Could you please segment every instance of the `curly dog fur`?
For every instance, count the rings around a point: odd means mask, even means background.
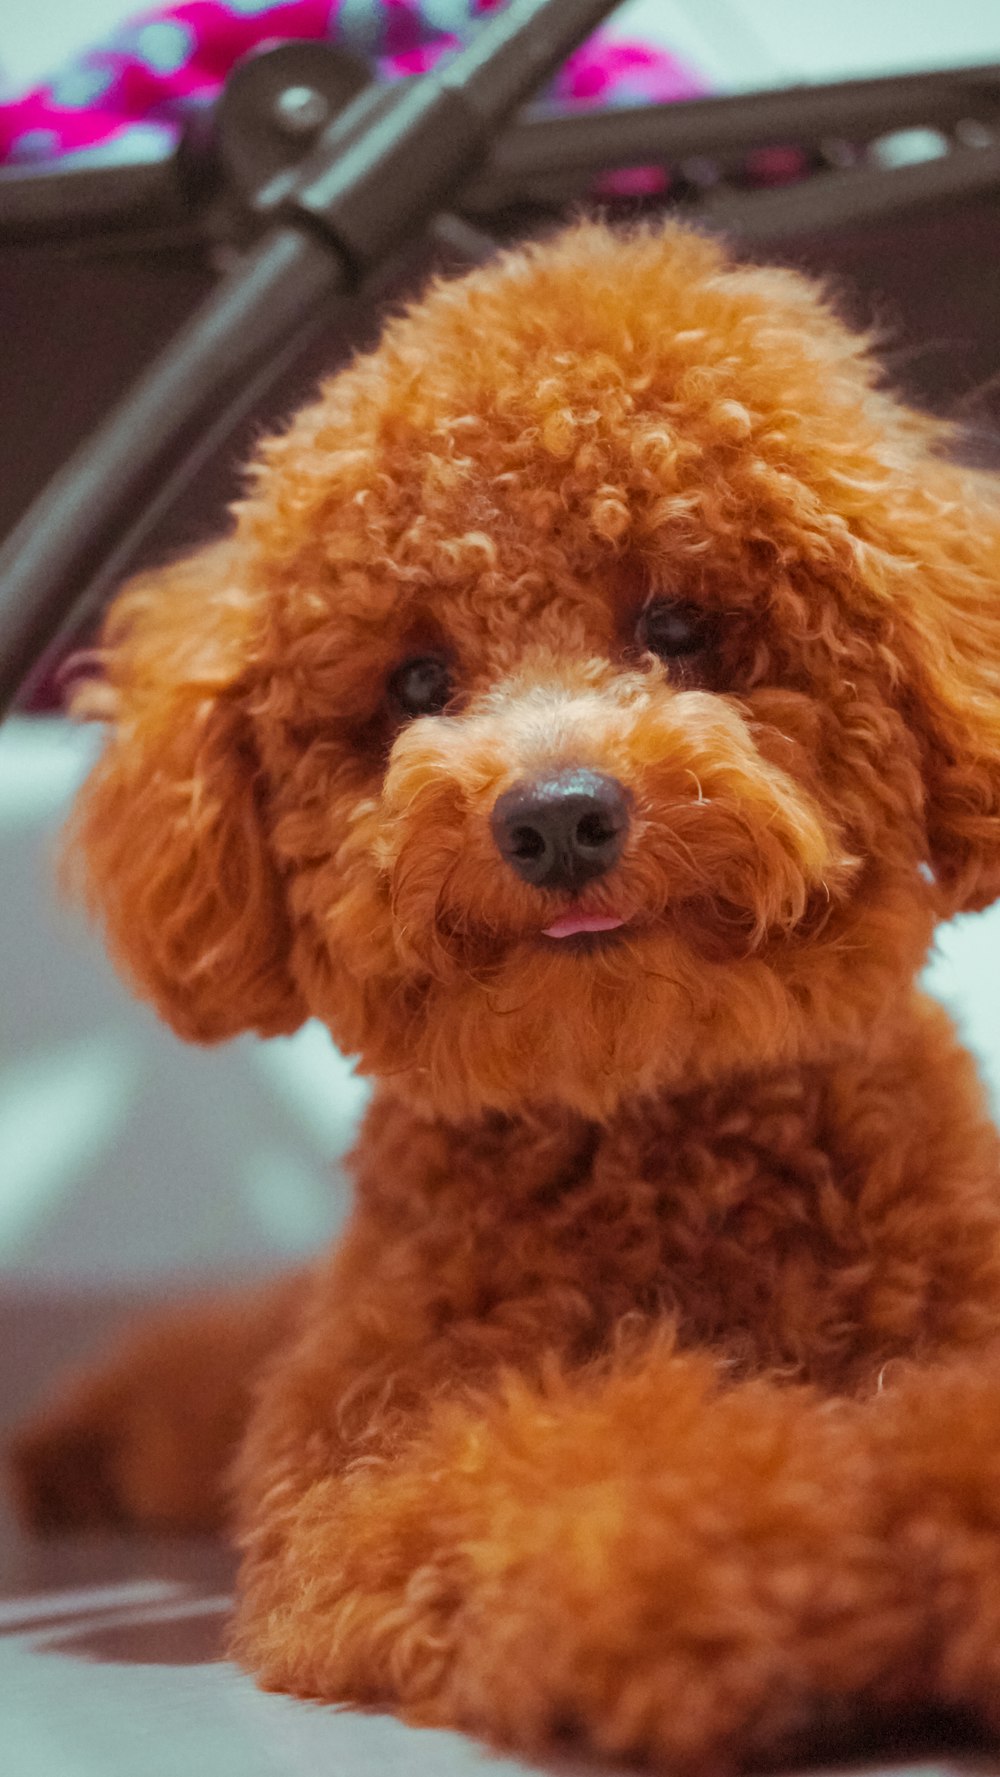
[[[186,1039],[289,1032],[314,1014],[379,1083],[354,1158],[356,1209],[338,1250],[306,1276],[147,1327],[99,1373],[77,1380],[18,1440],[14,1462],[24,1511],[39,1526],[116,1516],[169,1524],[216,1523],[230,1494],[244,1563],[233,1647],[265,1685],[324,1699],[376,1704],[534,1754],[568,1737],[596,1752],[702,1774],[785,1756],[840,1724],[934,1702],[1000,1733],[1000,1166],[982,1090],[943,1013],[914,987],[937,920],[1000,894],[1000,506],[990,480],[949,461],[949,433],[884,392],[868,349],[795,274],[731,266],[717,244],[673,226],[621,235],[587,223],[432,290],[260,453],[228,539],[125,590],[106,626],[107,748],[83,793],[72,835],[87,894],[123,971]],[[578,890],[527,881],[496,843],[496,805],[508,792],[581,771],[618,785],[627,816],[616,861]]]

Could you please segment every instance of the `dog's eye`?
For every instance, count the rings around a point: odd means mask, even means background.
[[[445,661],[437,655],[418,656],[405,662],[393,673],[389,681],[389,690],[396,703],[406,715],[413,716],[439,713],[450,700],[453,690],[450,672]]]
[[[693,605],[671,600],[651,600],[640,614],[637,630],[637,639],[639,646],[666,661],[699,653],[708,647],[712,638],[711,620],[706,613]]]

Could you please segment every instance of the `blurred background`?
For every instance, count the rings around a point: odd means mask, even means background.
[[[345,1210],[344,1156],[366,1091],[318,1026],[272,1044],[246,1039],[207,1053],[184,1048],[121,988],[79,916],[60,904],[54,867],[61,824],[99,736],[69,727],[50,685],[0,731],[0,1332],[11,1360],[8,1411],[15,1412],[56,1357],[78,1347],[138,1298],[271,1267],[310,1251],[332,1233]],[[67,452],[197,303],[218,271],[219,247],[156,232],[148,239],[0,243],[0,530],[7,528]],[[631,0],[607,21],[607,42],[631,47],[612,78],[582,70],[554,96],[564,106],[750,92],[810,83],[1000,62],[1000,4],[984,0]],[[1000,355],[1000,188],[970,201],[795,238],[778,255],[834,274],[846,308],[881,327],[895,378],[918,400],[969,419],[973,450],[994,456]],[[61,149],[48,124],[24,123],[24,94],[80,110],[95,96],[82,77],[100,47],[135,41],[135,10],[118,0],[38,0],[6,14],[0,33],[0,116],[7,112],[7,167],[40,165]],[[1000,915],[984,915],[943,931],[928,980],[952,1006],[1000,1096]],[[219,525],[234,485],[231,447],[172,515],[149,552],[172,550]],[[164,103],[125,137],[112,131],[103,158],[161,152],[176,118]],[[343,0],[328,11],[356,48],[375,42],[390,10],[374,0]],[[466,28],[476,0],[424,0],[413,45]],[[325,363],[334,363],[352,341],[324,340],[273,404],[286,412]],[[507,211],[506,234],[553,216],[535,193],[532,206]],[[940,150],[911,138],[881,147],[883,159],[917,160]],[[713,183],[713,166],[685,164],[673,195]],[[241,0],[225,10],[244,19],[298,10]],[[370,338],[378,323],[374,306],[361,302],[351,338]],[[171,73],[170,42],[146,36],[146,49]]]

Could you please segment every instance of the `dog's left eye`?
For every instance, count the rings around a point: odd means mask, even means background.
[[[699,653],[709,646],[712,635],[711,621],[704,611],[693,605],[671,600],[651,600],[641,612],[637,627],[637,641],[641,647],[666,661]]]
[[[453,692],[452,678],[447,664],[440,656],[429,655],[416,657],[405,662],[393,673],[389,681],[390,693],[405,715],[416,716],[438,713],[448,704]]]

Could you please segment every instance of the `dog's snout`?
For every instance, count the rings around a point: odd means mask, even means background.
[[[626,793],[617,780],[591,770],[579,769],[518,783],[498,798],[492,817],[493,837],[503,857],[524,881],[539,887],[573,892],[610,870],[621,855],[630,819]]]

